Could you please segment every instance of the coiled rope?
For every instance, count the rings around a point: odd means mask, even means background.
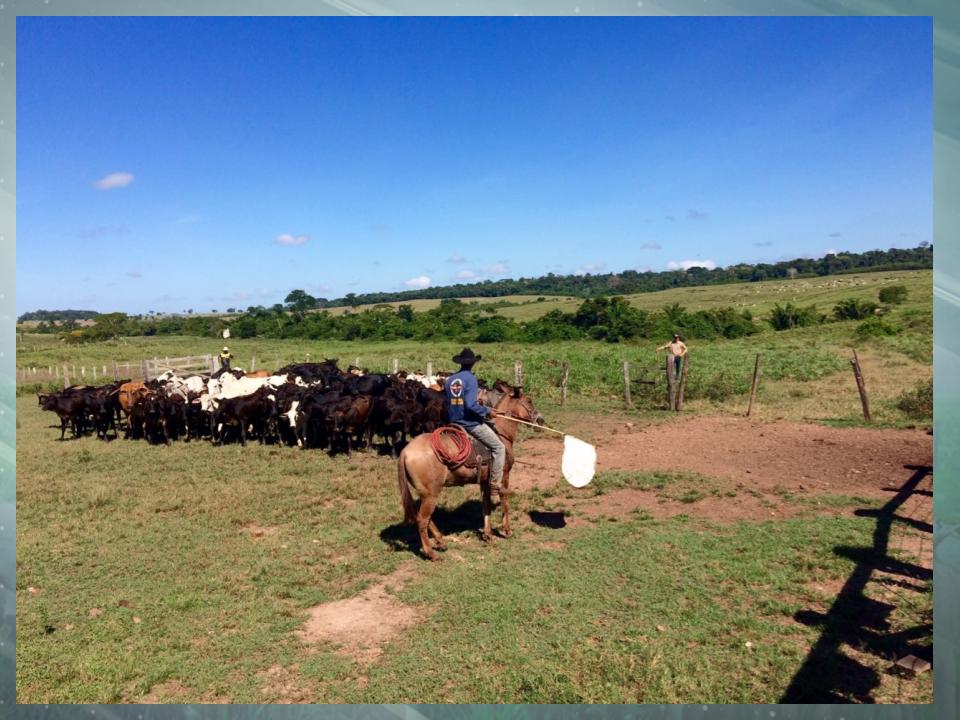
[[[434,450],[440,459],[445,462],[454,465],[462,464],[470,455],[472,450],[472,443],[469,435],[462,427],[455,425],[449,425],[438,428],[431,433],[431,443]],[[451,453],[444,442],[445,439],[453,443],[455,450]]]

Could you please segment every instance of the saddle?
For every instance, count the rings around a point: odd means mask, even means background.
[[[492,454],[488,447],[457,425],[447,425],[436,429],[431,434],[431,441],[438,458],[446,465],[452,469],[462,467],[479,470],[488,465],[492,460]]]

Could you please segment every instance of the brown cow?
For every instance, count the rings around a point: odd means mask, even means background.
[[[270,377],[271,375],[270,371],[261,369],[254,371],[245,373],[244,377],[251,378],[263,378]]]
[[[130,425],[129,418],[134,405],[142,398],[146,397],[150,392],[145,383],[138,381],[130,381],[122,384],[119,389],[119,401],[120,407],[127,419],[127,430],[130,431]]]

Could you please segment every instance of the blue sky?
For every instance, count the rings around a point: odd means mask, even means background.
[[[42,308],[172,312],[274,304],[296,287],[324,297],[498,278],[780,260],[840,250],[910,247],[932,239],[932,34],[928,18],[39,18],[17,19],[17,313]]]

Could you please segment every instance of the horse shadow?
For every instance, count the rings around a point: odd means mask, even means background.
[[[797,622],[820,629],[821,634],[780,699],[779,703],[842,703],[849,702],[874,703],[873,693],[882,683],[876,670],[850,657],[844,650],[845,646],[854,647],[892,664],[908,653],[932,663],[933,652],[932,617],[917,616],[914,625],[898,632],[890,632],[890,616],[897,606],[867,597],[868,583],[875,582],[915,592],[930,592],[925,583],[933,578],[929,568],[891,556],[890,537],[894,522],[932,535],[932,526],[923,519],[907,517],[897,512],[912,495],[930,497],[927,490],[916,487],[933,471],[930,466],[907,466],[914,474],[900,487],[895,489],[896,495],[881,508],[856,510],[858,516],[876,518],[872,547],[837,546],[833,553],[853,560],[857,564],[826,612],[808,609],[793,614]]]
[[[467,532],[479,533],[482,525],[482,504],[479,500],[471,499],[463,502],[454,509],[440,507],[436,508],[431,518],[444,536],[457,535]],[[380,533],[381,540],[395,551],[409,551],[418,555],[420,551],[420,541],[416,525],[399,522],[383,529]]]

